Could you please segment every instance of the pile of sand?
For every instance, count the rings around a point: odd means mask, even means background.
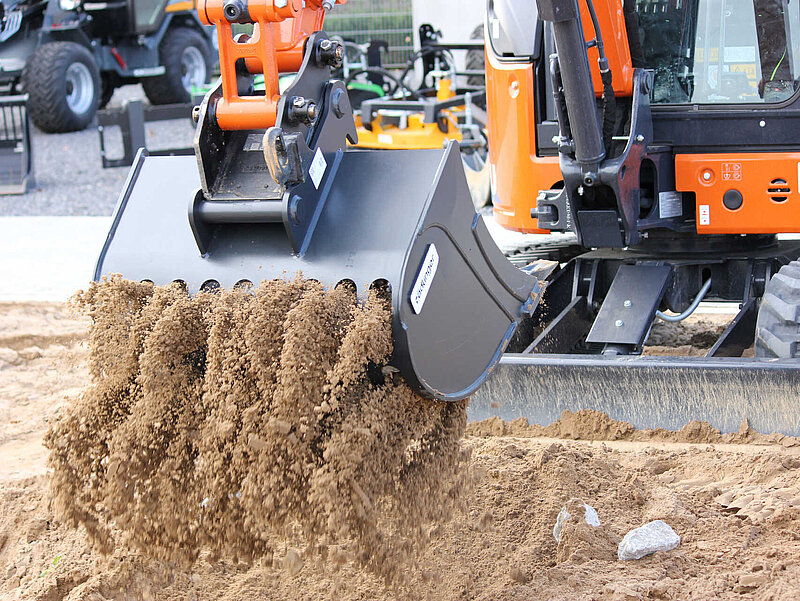
[[[436,403],[418,397],[385,365],[392,350],[390,307],[380,290],[372,291],[365,303],[359,303],[353,290],[343,286],[326,293],[316,281],[267,281],[254,292],[240,290],[189,297],[179,285],[160,287],[113,278],[77,296],[77,302],[92,318],[89,362],[91,384],[73,407],[47,436],[56,516],[70,524],[83,526],[99,550],[109,553],[120,546],[139,550],[154,558],[189,567],[204,551],[215,557],[247,562],[272,557],[275,549],[288,542],[335,565],[352,562],[395,583],[425,543],[428,524],[445,518],[458,502],[465,478],[460,443],[466,422],[465,403]]]

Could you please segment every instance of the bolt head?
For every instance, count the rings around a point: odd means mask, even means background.
[[[624,307],[628,308],[632,306],[632,301],[628,299],[626,299],[623,303]]]
[[[616,320],[615,323],[615,327],[622,327],[624,324],[625,323],[621,320]]]
[[[305,98],[300,96],[297,96],[292,99],[292,105],[295,107],[300,108],[304,106],[306,102]]]
[[[332,47],[332,43],[331,40],[327,39],[323,39],[320,43],[320,48],[323,50],[328,50]]]
[[[636,142],[640,143],[644,142],[645,138],[642,134],[638,134],[635,138]]]
[[[712,175],[710,171],[704,171],[702,175],[703,180],[708,181],[711,179]]]
[[[316,120],[317,116],[317,104],[314,102],[309,102],[307,108],[307,113],[308,119],[312,122]]]

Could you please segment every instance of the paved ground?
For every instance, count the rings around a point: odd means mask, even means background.
[[[0,216],[27,216],[36,215],[59,216],[71,215],[84,216],[104,216],[112,213],[128,172],[128,168],[102,169],[99,140],[96,124],[84,131],[66,134],[46,134],[33,127],[33,149],[35,184],[27,194],[20,196],[0,196]],[[147,128],[148,146],[153,149],[186,146],[191,144],[193,129],[189,120],[162,122]],[[109,106],[118,108],[127,100],[145,98],[139,85],[118,89]],[[115,141],[121,144],[119,134]]]

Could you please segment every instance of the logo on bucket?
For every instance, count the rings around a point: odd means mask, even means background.
[[[430,244],[410,295],[410,301],[415,314],[419,314],[424,304],[439,264],[439,256],[434,244]]]

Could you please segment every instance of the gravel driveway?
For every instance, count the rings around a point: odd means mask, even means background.
[[[89,216],[111,215],[129,171],[129,167],[102,169],[97,128],[94,124],[84,131],[66,134],[46,134],[33,127],[32,141],[34,164],[34,184],[25,195],[0,195],[0,216],[33,216],[37,215],[58,216],[72,215]],[[193,133],[191,123],[187,120],[155,123],[147,126],[148,145],[151,149],[190,146]],[[127,100],[144,99],[143,91],[139,85],[118,88],[108,108],[119,108]],[[108,137],[112,144],[116,141],[121,144],[118,132],[110,132],[118,135]]]

